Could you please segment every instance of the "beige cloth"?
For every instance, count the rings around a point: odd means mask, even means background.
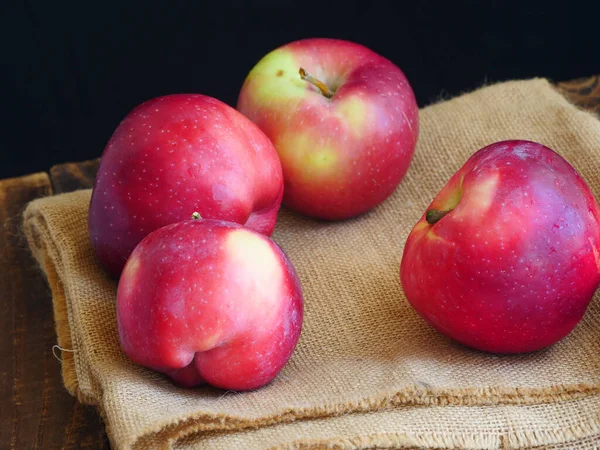
[[[190,448],[305,448],[329,445],[335,448],[406,447],[447,448],[502,448],[545,445],[549,448],[589,447],[589,443],[600,442],[600,297],[596,296],[582,322],[568,338],[548,350],[517,356],[495,356],[465,349],[434,331],[409,307],[399,283],[399,263],[407,235],[435,194],[474,151],[497,140],[515,138],[535,140],[557,150],[577,168],[590,185],[595,195],[600,197],[600,121],[571,105],[544,79],[497,84],[421,110],[421,134],[411,169],[393,196],[369,214],[343,223],[319,223],[282,210],[274,237],[288,254],[300,275],[305,297],[305,320],[302,335],[291,361],[270,385],[249,393],[224,392],[209,387],[192,390],[177,388],[163,376],[134,365],[121,353],[115,322],[115,285],[96,263],[88,240],[86,223],[90,190],[33,201],[25,211],[25,228],[32,250],[47,276],[53,293],[59,345],[75,352],[63,352],[63,375],[66,387],[82,401],[97,404],[105,420],[111,442],[115,449]]]

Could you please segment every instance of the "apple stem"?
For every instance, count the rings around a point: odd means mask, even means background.
[[[304,70],[304,69],[300,67],[299,72],[301,79],[307,81],[317,87],[326,98],[330,98],[334,95],[325,84],[321,81],[315,78]]]
[[[191,219],[194,220],[198,220],[202,219],[201,214],[197,212],[193,212],[192,216],[191,214]]]
[[[432,225],[436,223],[449,213],[453,210],[452,209],[448,210],[443,210],[431,209],[426,211],[426,220],[428,224]]]

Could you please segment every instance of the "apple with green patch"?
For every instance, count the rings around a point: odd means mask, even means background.
[[[123,350],[135,363],[165,374],[180,386],[191,387],[207,383],[216,387],[238,391],[258,388],[271,381],[287,363],[299,339],[303,317],[303,301],[301,287],[294,268],[285,254],[270,238],[235,223],[212,220],[187,220],[158,229],[144,238],[128,259],[119,282],[116,307],[119,336]]]
[[[600,210],[592,193],[583,179],[567,161],[549,148],[534,142],[514,140],[495,143],[476,152],[441,190],[411,232],[406,242],[400,269],[401,282],[407,299],[420,315],[441,332],[470,347],[496,353],[516,353],[534,351],[550,346],[569,334],[581,319],[600,282],[599,254],[600,238]]]
[[[237,108],[261,128],[274,144],[282,163],[285,187],[283,202],[291,208],[306,215],[329,220],[347,219],[370,210],[388,197],[401,181],[411,162],[418,136],[418,109],[414,94],[403,72],[390,61],[359,44],[333,39],[305,39],[288,44],[267,54],[249,73],[240,92]]]

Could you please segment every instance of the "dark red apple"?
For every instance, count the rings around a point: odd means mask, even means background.
[[[117,128],[104,151],[92,194],[89,216],[89,231],[93,247],[101,263],[113,276],[118,277],[128,257],[138,243],[150,232],[168,224],[188,219],[195,210],[207,219],[221,219],[241,224],[269,236],[274,229],[283,191],[282,169],[276,152],[271,142],[256,126],[236,110],[213,98],[201,95],[186,95],[180,94],[161,97],[145,102],[129,113]]]
[[[303,302],[301,289],[295,270],[282,250],[268,237],[236,224],[212,220],[188,220],[161,228],[148,235],[136,248],[127,262],[119,282],[117,300],[117,317],[120,340],[125,353],[136,363],[166,374],[178,384],[189,387],[205,383],[225,389],[244,390],[257,388],[271,381],[287,363],[299,338],[303,316]]]
[[[600,282],[600,213],[597,202],[584,180],[568,162],[552,150],[538,143],[514,140],[495,143],[476,152],[438,194],[407,238],[400,270],[401,282],[408,301],[426,320],[441,332],[468,346],[485,351],[501,353],[529,352],[550,346],[569,334],[581,319]]]

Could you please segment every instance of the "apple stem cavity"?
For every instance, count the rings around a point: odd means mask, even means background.
[[[321,81],[311,75],[302,68],[300,67],[299,72],[301,79],[306,81],[312,84],[317,87],[326,98],[330,98],[333,96],[333,92]]]
[[[191,219],[194,220],[198,220],[202,219],[201,214],[197,212],[193,212],[191,216]]]
[[[449,213],[453,210],[452,209],[448,210],[443,210],[431,209],[426,211],[426,220],[428,224],[432,225],[436,223]]]

